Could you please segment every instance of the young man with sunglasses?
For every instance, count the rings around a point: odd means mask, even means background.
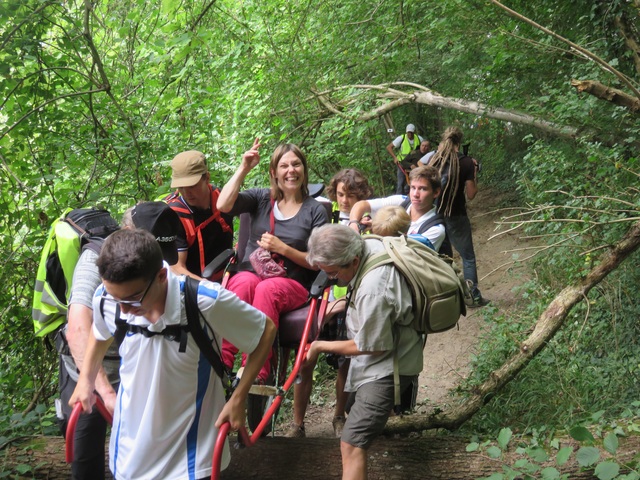
[[[217,428],[229,420],[232,430],[238,430],[245,422],[245,403],[249,388],[265,360],[275,337],[275,326],[265,315],[214,283],[202,281],[198,287],[197,302],[204,327],[217,348],[224,336],[250,355],[242,379],[226,405],[221,380],[201,353],[192,335],[186,336],[186,349],[182,350],[181,343],[161,334],[164,329],[188,324],[184,303],[185,277],[172,274],[153,235],[141,230],[122,230],[111,235],[105,242],[97,263],[103,283],[94,296],[94,322],[82,371],[70,403],[81,402],[86,413],[91,410],[95,378],[102,358],[116,331],[114,305],[119,305],[122,319],[150,335],[127,333],[120,347],[122,361],[120,369],[121,382],[116,401],[110,447],[110,467],[115,479],[152,478],[172,479],[185,478],[203,479],[211,476],[211,460],[217,434]],[[222,464],[224,469],[229,463],[229,452],[226,446]],[[98,306],[104,304],[104,314]]]

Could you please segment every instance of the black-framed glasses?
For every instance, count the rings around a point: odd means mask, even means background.
[[[116,298],[112,296],[107,296],[106,290],[103,292],[102,297],[106,298],[115,302],[121,305],[125,305],[129,307],[136,308],[141,307],[143,301],[155,280],[159,271],[156,273],[148,284],[141,296],[138,300],[121,300]]]

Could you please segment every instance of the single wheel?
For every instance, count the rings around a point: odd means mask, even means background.
[[[278,339],[275,340],[273,354],[271,358],[271,373],[265,385],[253,385],[247,397],[247,423],[251,431],[255,431],[273,402],[277,393],[276,383],[274,379],[279,378],[279,374],[281,358],[281,353],[278,345]],[[277,412],[269,420],[262,433],[262,437],[272,432]]]
[[[262,420],[266,412],[271,405],[275,397],[271,395],[268,396],[255,394],[250,393],[247,398],[247,423],[251,431],[254,432]],[[273,425],[273,417],[271,417],[268,424],[265,427],[262,433],[262,437],[271,433]]]

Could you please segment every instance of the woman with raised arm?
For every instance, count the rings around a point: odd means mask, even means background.
[[[238,297],[266,314],[278,327],[280,314],[301,307],[308,299],[308,291],[318,271],[306,262],[306,243],[313,229],[328,222],[327,210],[322,205],[308,194],[308,171],[307,158],[295,144],[278,145],[272,156],[269,168],[270,188],[253,188],[240,192],[245,176],[260,162],[260,139],[256,139],[251,149],[244,153],[240,166],[221,191],[216,205],[220,211],[235,216],[248,212],[251,217],[251,230],[244,256],[240,261],[240,271],[230,278],[227,289],[235,293]],[[260,247],[269,252],[281,262],[286,275],[263,279],[256,274],[250,263],[250,255]],[[226,367],[232,367],[237,349],[226,340],[223,344],[222,356]],[[270,357],[263,367],[258,377],[259,382],[265,383],[270,373]]]

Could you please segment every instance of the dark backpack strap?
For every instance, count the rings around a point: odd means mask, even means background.
[[[424,222],[423,223],[419,228],[417,233],[421,234],[425,232],[432,227],[440,224],[444,225],[444,217],[440,214],[438,213],[428,220]]]
[[[98,255],[100,254],[102,246],[106,238],[94,237],[90,237],[82,247],[81,252],[83,252],[88,249],[93,251]]]
[[[189,329],[193,337],[201,352],[210,364],[218,376],[224,380],[224,367],[220,355],[214,350],[212,342],[216,339],[210,339],[204,330],[200,320],[201,313],[197,304],[197,293],[200,282],[186,275],[184,292],[185,298],[185,307]]]
[[[116,330],[114,333],[114,338],[116,343],[119,347],[122,343],[127,332],[127,322],[120,318],[121,309],[120,311],[120,306],[117,302],[116,304],[115,319],[114,319]],[[104,304],[106,298],[102,297],[100,303],[100,312],[102,317],[104,318]]]
[[[115,340],[119,347],[127,333],[136,334],[140,334],[147,338],[149,338],[160,335],[171,341],[176,341],[180,343],[179,352],[183,353],[186,351],[186,347],[188,335],[188,326],[177,325],[167,326],[163,330],[158,332],[149,330],[148,327],[130,324],[117,316],[115,320],[116,328],[114,335]]]
[[[411,203],[411,200],[408,196],[400,205],[402,208],[406,210],[408,208]]]
[[[445,226],[444,217],[441,213],[437,213],[436,215],[422,224],[418,231],[419,235],[425,232],[430,228],[436,225],[443,224],[441,225]],[[445,228],[445,237],[438,251],[438,253],[452,257],[453,255],[452,247]]]

